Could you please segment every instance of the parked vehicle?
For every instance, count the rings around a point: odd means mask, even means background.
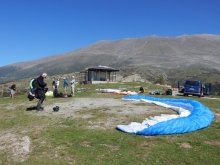
[[[178,82],[178,88],[180,93],[183,93],[184,96],[192,95],[194,96],[203,97],[205,95],[210,95],[211,93],[211,85],[212,84],[208,83],[204,85],[203,85],[201,81],[197,80],[186,80],[184,84],[184,86],[180,86],[180,82]]]
[[[203,88],[203,95],[211,95],[211,83],[208,83],[204,85]]]
[[[179,93],[183,93],[184,91],[184,85],[185,81],[178,81],[178,91]]]

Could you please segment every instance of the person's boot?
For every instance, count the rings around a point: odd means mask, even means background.
[[[44,111],[44,108],[43,107],[39,107],[38,109],[37,107],[37,111]]]

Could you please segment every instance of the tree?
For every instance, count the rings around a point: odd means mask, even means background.
[[[156,84],[165,85],[166,83],[166,82],[163,76],[162,76],[156,80],[155,83]]]

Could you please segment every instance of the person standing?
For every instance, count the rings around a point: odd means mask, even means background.
[[[75,78],[76,77],[72,76],[72,80],[70,81],[71,87],[71,95],[74,96],[74,92],[75,84]]]
[[[16,91],[16,83],[12,83],[14,84],[10,87],[10,97],[13,98],[14,98],[14,95]]]
[[[56,82],[57,90],[59,87],[60,82],[58,78]]]
[[[54,91],[56,84],[55,79],[53,79],[52,83],[52,87]]]
[[[67,94],[66,90],[68,86],[68,82],[64,76],[63,81],[64,79],[63,85],[65,94]]]
[[[47,76],[47,73],[43,73],[43,74],[39,76],[36,80],[36,87],[37,85],[36,89],[38,96],[39,100],[37,104],[37,109],[38,111],[42,111],[45,109],[40,105],[42,105],[44,100],[45,100],[45,94],[44,90],[47,85],[44,81],[44,80]]]

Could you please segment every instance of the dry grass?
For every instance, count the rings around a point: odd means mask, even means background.
[[[82,164],[177,164],[215,164],[219,162],[219,142],[220,132],[219,115],[216,115],[215,120],[210,127],[192,133],[161,136],[141,136],[124,133],[115,129],[118,124],[128,124],[131,122],[142,122],[146,117],[164,114],[171,114],[176,113],[171,110],[163,108],[147,103],[121,100],[122,96],[110,94],[105,94],[95,91],[96,86],[89,91],[82,93],[77,93],[75,97],[69,98],[47,98],[44,112],[38,112],[26,109],[36,105],[37,100],[30,102],[27,100],[26,95],[22,95],[16,96],[13,100],[9,98],[4,98],[0,100],[0,105],[1,113],[0,120],[5,122],[0,122],[0,164]],[[207,106],[217,114],[219,114],[219,101],[201,99],[200,101]],[[59,112],[53,112],[52,108],[57,105],[61,106]],[[130,88],[135,88],[135,83],[133,86],[129,84]]]

